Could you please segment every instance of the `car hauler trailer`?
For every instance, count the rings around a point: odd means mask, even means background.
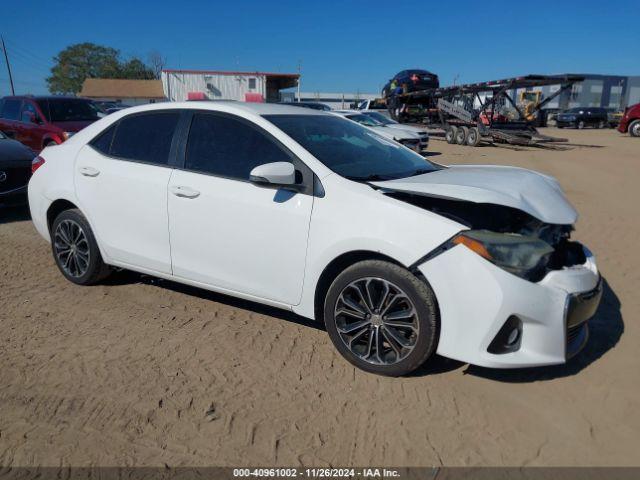
[[[478,83],[436,88],[387,96],[387,103],[391,116],[398,121],[415,121],[442,128],[445,132],[447,142],[475,146],[484,141],[516,145],[541,146],[566,140],[540,134],[535,127],[546,124],[543,107],[562,93],[585,78],[577,75],[530,75],[526,76]],[[539,96],[539,101],[533,106],[529,105],[525,112],[509,93],[519,89],[528,89],[546,85],[559,85],[558,89],[546,97]],[[508,106],[514,114],[510,116],[503,115],[497,112],[498,106]]]

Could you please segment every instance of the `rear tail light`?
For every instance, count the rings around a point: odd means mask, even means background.
[[[40,167],[45,163],[45,159],[40,156],[37,156],[37,157],[33,159],[31,168],[32,174]]]

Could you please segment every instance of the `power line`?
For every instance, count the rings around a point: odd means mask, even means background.
[[[24,62],[22,63],[27,63],[36,67],[48,70],[50,69],[50,63],[42,60],[36,56],[30,53],[26,50],[17,46],[13,42],[7,41],[7,43],[11,48],[12,52],[12,56],[19,58]]]
[[[12,51],[17,51],[21,53],[25,56],[29,57],[36,63],[43,65],[50,65],[51,61],[39,56],[31,51],[9,39],[7,39],[7,44],[11,47]]]
[[[43,87],[43,84],[37,82],[27,81],[20,81],[20,84],[22,84],[33,87]],[[9,80],[4,78],[0,78],[0,83],[4,84],[9,83]]]
[[[42,74],[45,72],[49,73],[50,68],[45,66],[37,65],[24,57],[19,55],[14,51],[12,49],[12,60],[29,69],[33,72],[40,74]]]

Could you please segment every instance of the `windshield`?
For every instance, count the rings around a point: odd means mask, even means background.
[[[100,118],[100,110],[92,101],[81,99],[57,99],[51,98],[46,101],[48,108],[41,104],[42,109],[50,122],[85,121],[94,121]]]
[[[346,115],[346,119],[347,118],[356,122],[363,125],[371,127],[377,127],[382,126],[382,123],[374,119],[362,114],[354,114],[352,115]]]
[[[330,169],[342,176],[357,181],[391,180],[431,172],[440,168],[419,155],[358,125],[335,116],[327,115],[265,115],[264,117],[287,134]]]
[[[378,112],[363,112],[363,114],[374,119],[384,125],[389,125],[399,123],[394,121],[382,114]]]

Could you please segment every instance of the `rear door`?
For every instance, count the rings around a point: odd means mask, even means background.
[[[170,274],[171,269],[167,209],[167,187],[173,168],[171,159],[175,158],[174,138],[180,115],[180,110],[146,112],[127,116],[108,129],[82,149],[76,161],[75,180],[77,195],[101,246],[110,259],[119,265]]]
[[[218,112],[194,112],[185,148],[185,168],[175,170],[169,185],[169,211],[173,275],[225,290],[288,304],[297,304],[301,296],[309,225],[313,201],[313,173],[271,135],[256,125],[242,118]],[[279,161],[292,162],[296,168],[299,182],[308,186],[303,193],[261,187],[249,182],[249,173],[256,165]]]

